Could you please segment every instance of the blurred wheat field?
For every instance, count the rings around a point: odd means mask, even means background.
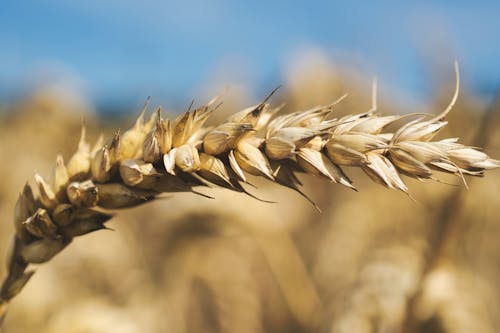
[[[468,179],[470,190],[445,184],[408,180],[415,203],[399,192],[387,190],[368,181],[367,177],[355,170],[347,170],[360,188],[360,193],[304,176],[305,188],[324,210],[321,214],[293,191],[256,180],[258,197],[276,200],[276,204],[263,203],[243,195],[221,190],[209,190],[215,201],[189,194],[177,194],[117,215],[109,225],[114,231],[99,231],[77,240],[48,264],[37,267],[38,273],[11,305],[4,330],[10,332],[333,332],[494,332],[500,331],[500,253],[499,194],[500,174],[495,170],[482,179]],[[112,125],[64,97],[41,92],[26,98],[2,114],[0,121],[0,170],[4,176],[0,188],[0,252],[6,254],[9,237],[13,233],[12,212],[18,192],[34,170],[47,174],[57,152],[68,156],[76,147],[83,114],[93,141],[98,135],[97,130],[128,126],[128,120],[114,120]],[[350,97],[339,107],[339,113],[364,112],[370,105],[369,86],[349,73],[341,73],[328,64],[290,72],[280,97],[294,110],[330,101],[348,91]],[[448,131],[439,135],[461,136],[463,142],[473,144],[487,105],[464,92],[450,115]],[[499,111],[492,111],[486,151],[494,157],[500,156]],[[405,111],[404,106],[383,99],[379,108],[384,115]],[[437,93],[431,112],[438,113],[447,102],[448,89]],[[241,101],[224,104],[216,113],[222,117]]]

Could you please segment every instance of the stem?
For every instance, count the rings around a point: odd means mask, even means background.
[[[2,299],[0,299],[0,330],[1,332],[2,325],[6,316],[7,311],[8,307],[8,302]]]

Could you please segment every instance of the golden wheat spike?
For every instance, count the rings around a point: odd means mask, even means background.
[[[456,101],[458,93],[458,68],[456,90],[451,103],[441,114],[428,120],[421,118],[408,122],[393,133],[385,131],[386,126],[401,118],[397,116],[379,116],[374,113],[376,106],[375,84],[373,91],[373,107],[369,112],[336,119],[331,116],[336,103],[286,115],[274,117],[278,109],[269,108],[268,100],[275,90],[262,102],[235,114],[222,123],[209,130],[202,125],[215,109],[214,100],[195,110],[186,112],[173,121],[162,118],[159,108],[147,123],[144,119],[147,104],[133,127],[121,135],[117,132],[108,145],[100,144],[91,151],[86,141],[84,128],[78,149],[66,167],[62,156],[58,156],[50,184],[37,172],[35,179],[39,195],[36,199],[27,184],[19,196],[14,213],[15,233],[7,260],[7,274],[0,288],[0,323],[6,312],[9,301],[18,294],[33,275],[28,269],[29,265],[47,262],[66,247],[76,237],[105,228],[104,224],[113,216],[102,210],[133,207],[154,200],[158,195],[166,192],[195,191],[193,187],[212,185],[248,194],[241,184],[246,182],[246,173],[263,177],[270,181],[295,190],[319,209],[302,191],[296,173],[302,172],[322,177],[326,180],[355,189],[341,166],[359,167],[374,181],[386,187],[408,193],[408,188],[401,175],[422,179],[433,178],[436,171],[452,173],[463,179],[464,175],[482,176],[484,171],[500,167],[500,162],[474,148],[460,144],[454,139],[431,141],[435,134],[448,123],[444,119]]]

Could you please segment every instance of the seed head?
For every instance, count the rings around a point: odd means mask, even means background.
[[[282,106],[272,109],[267,101],[275,90],[260,103],[245,109],[229,117],[225,122],[214,127],[203,127],[206,121],[216,108],[217,97],[206,104],[193,110],[189,109],[174,120],[162,119],[160,109],[145,122],[146,104],[134,126],[121,135],[118,131],[104,147],[101,138],[90,151],[83,128],[77,151],[70,159],[66,169],[62,156],[58,156],[50,185],[39,175],[34,175],[40,197],[35,199],[30,187],[26,185],[16,204],[14,219],[16,230],[12,249],[7,261],[7,276],[0,290],[0,322],[2,315],[2,306],[21,289],[31,276],[26,270],[29,263],[44,263],[58,253],[75,237],[105,228],[105,224],[112,216],[100,210],[126,208],[153,200],[163,193],[192,192],[201,195],[195,187],[216,185],[255,197],[244,188],[242,183],[247,183],[246,174],[260,176],[296,191],[319,209],[317,205],[302,191],[297,173],[302,172],[319,176],[354,189],[352,183],[339,165],[360,167],[372,180],[386,187],[409,193],[401,174],[420,179],[434,178],[435,171],[453,173],[465,180],[463,175],[482,176],[485,170],[500,167],[500,161],[493,159],[476,148],[462,145],[455,139],[430,141],[447,124],[445,117],[457,100],[459,76],[457,71],[457,89],[448,107],[437,116],[416,118],[390,133],[388,125],[395,124],[407,116],[378,116],[375,84],[372,94],[372,106],[369,111],[336,119],[332,113],[335,106],[345,95],[333,103],[275,117]]]

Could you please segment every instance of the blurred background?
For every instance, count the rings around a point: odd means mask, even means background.
[[[500,332],[500,218],[499,171],[489,172],[484,179],[469,179],[470,190],[447,184],[407,180],[415,203],[406,196],[371,183],[360,171],[346,170],[360,190],[359,194],[312,177],[304,178],[306,191],[324,209],[321,214],[295,193],[257,180],[259,197],[278,202],[270,205],[227,191],[209,190],[215,201],[184,193],[121,213],[108,225],[116,231],[102,231],[80,238],[48,264],[38,267],[36,275],[11,305],[4,332],[336,332]],[[15,201],[26,180],[32,181],[34,170],[48,176],[58,152],[68,158],[76,147],[83,119],[87,125],[91,141],[130,125],[149,95],[153,105],[163,105],[172,116],[186,109],[193,97],[198,105],[224,90],[224,103],[213,119],[217,120],[260,100],[272,88],[283,85],[272,104],[287,103],[287,113],[334,100],[346,92],[350,95],[338,108],[339,115],[369,110],[372,77],[377,76],[379,84],[379,111],[384,114],[415,112],[437,113],[447,105],[454,87],[453,60],[459,60],[462,78],[460,98],[440,138],[460,136],[463,143],[485,147],[490,156],[500,158],[500,103],[496,99],[500,81],[499,1],[389,1],[249,2],[188,0],[183,2],[147,1],[22,1],[1,0],[0,9],[0,167],[0,253],[5,254],[13,230],[12,217]],[[1,255],[0,277],[5,272]],[[452,177],[445,181],[458,184]]]

